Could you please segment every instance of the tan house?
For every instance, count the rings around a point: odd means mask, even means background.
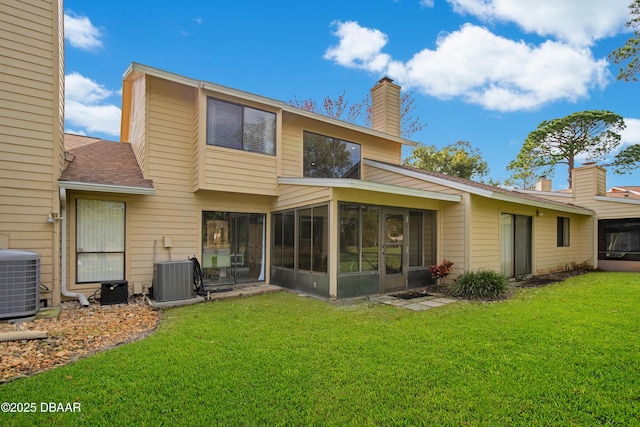
[[[142,293],[152,285],[154,262],[184,259],[197,255],[209,283],[268,282],[327,298],[345,298],[418,287],[431,283],[429,267],[445,257],[455,263],[452,278],[466,270],[493,269],[514,277],[544,273],[593,262],[593,211],[586,208],[401,166],[401,146],[415,144],[400,137],[399,114],[400,87],[383,78],[372,90],[373,130],[298,109],[282,102],[134,63],[124,75],[121,143],[91,140],[68,149],[69,163],[58,183],[66,191],[69,289],[92,294],[101,280],[127,279],[133,293]],[[557,246],[557,218],[562,218],[568,233],[572,228],[571,239]],[[83,139],[68,135],[69,143]]]
[[[85,302],[106,281],[127,281],[130,294],[146,293],[152,285],[156,263],[198,258],[209,285],[263,281],[330,299],[361,296],[424,286],[432,281],[429,267],[445,258],[454,262],[452,278],[468,270],[491,269],[516,278],[598,263],[598,204],[582,203],[583,199],[543,192],[536,193],[516,192],[400,165],[402,147],[416,145],[400,136],[400,88],[385,77],[372,88],[372,128],[357,126],[293,107],[280,101],[134,63],[123,77],[121,142],[113,142],[69,134],[63,136],[61,4],[42,2],[38,23],[29,23],[38,8],[2,0],[3,11],[25,24],[11,28],[16,37],[1,40],[7,47],[1,79],[12,84],[2,86],[3,111],[0,126],[0,176],[3,181],[0,196],[0,248],[33,250],[42,256],[42,283],[50,292],[43,294],[55,306],[64,295]],[[37,30],[51,39],[46,44],[19,36],[20,32]]]

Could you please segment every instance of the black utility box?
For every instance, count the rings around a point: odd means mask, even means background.
[[[128,281],[124,280],[114,280],[110,281],[105,281],[101,282],[101,305],[126,304],[128,300]]]

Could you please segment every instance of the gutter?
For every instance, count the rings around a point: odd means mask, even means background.
[[[66,289],[67,273],[66,263],[67,255],[66,224],[67,220],[66,199],[66,191],[63,187],[59,189],[60,197],[61,219],[61,266],[61,289],[62,295],[73,298],[77,298],[80,303],[83,307],[88,307],[89,303],[85,295],[81,293],[71,292]]]

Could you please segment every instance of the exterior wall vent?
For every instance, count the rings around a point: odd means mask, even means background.
[[[6,318],[23,317],[33,315],[39,310],[40,261],[40,257],[37,253],[19,250],[3,249],[0,252],[0,318]]]
[[[153,299],[158,302],[162,302],[189,299],[194,297],[193,284],[193,272],[192,263],[189,259],[182,261],[172,261],[158,262],[154,263],[153,280]]]

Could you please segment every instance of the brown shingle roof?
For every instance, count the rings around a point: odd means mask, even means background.
[[[79,135],[65,134],[65,150],[71,154],[70,161],[60,177],[60,181],[65,181],[153,189],[153,181],[145,179],[140,169],[130,144],[103,140]]]

